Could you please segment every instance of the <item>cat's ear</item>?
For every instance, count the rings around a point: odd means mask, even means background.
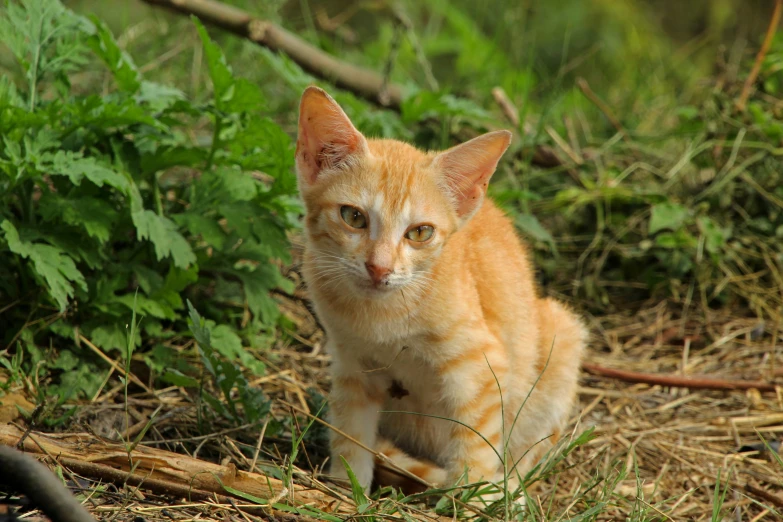
[[[323,90],[311,85],[303,93],[300,104],[298,136],[296,147],[296,166],[299,177],[308,185],[315,182],[322,171],[341,167],[363,154],[367,154],[367,141],[353,125],[340,106]]]
[[[443,152],[437,155],[433,161],[433,165],[442,175],[446,186],[455,202],[458,215],[462,218],[470,217],[480,206],[487,189],[489,181],[495,170],[500,159],[510,144],[512,135],[509,131],[501,130],[487,133]]]

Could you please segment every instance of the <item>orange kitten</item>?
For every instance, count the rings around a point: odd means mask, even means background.
[[[301,99],[296,160],[299,187],[306,207],[306,241],[303,270],[315,310],[325,329],[332,361],[331,423],[344,434],[389,456],[394,462],[433,484],[454,484],[468,471],[467,480],[503,481],[503,465],[496,452],[518,465],[512,476],[523,476],[558,438],[574,402],[580,361],[587,335],[582,322],[559,302],[538,298],[527,253],[508,218],[485,196],[488,183],[512,136],[508,131],[491,132],[441,153],[424,152],[399,141],[367,139],[357,131],[336,102],[319,88],[309,87]],[[372,483],[374,455],[342,435],[332,434],[332,474],[344,478],[343,456],[365,489]],[[456,420],[480,432],[494,448],[461,424],[432,416]]]

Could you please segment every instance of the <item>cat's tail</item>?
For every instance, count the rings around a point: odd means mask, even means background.
[[[392,486],[408,494],[418,493],[426,490],[427,486],[409,477],[397,470],[394,466],[403,469],[427,483],[434,486],[438,486],[445,483],[447,476],[446,470],[431,461],[424,459],[418,459],[409,455],[399,448],[391,440],[380,438],[376,445],[376,450],[384,455],[395,465],[391,466],[376,457],[374,482],[376,486],[384,487]]]

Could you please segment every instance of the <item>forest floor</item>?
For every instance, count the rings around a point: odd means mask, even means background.
[[[774,520],[783,507],[779,486],[783,483],[783,467],[778,456],[766,450],[765,443],[777,449],[783,414],[783,392],[763,393],[756,389],[728,391],[695,389],[625,382],[583,372],[579,390],[579,404],[570,423],[571,440],[593,427],[593,438],[576,447],[549,471],[532,478],[527,485],[533,520],[593,519],[598,520]],[[258,437],[259,428],[244,426],[179,440],[156,440],[156,432],[167,425],[184,434],[195,431],[199,421],[193,395],[175,387],[157,391],[156,397],[140,390],[130,393],[124,410],[119,386],[92,403],[82,404],[72,425],[95,436],[109,437],[124,425],[124,435],[132,438],[154,413],[156,419],[141,445],[183,452],[183,443],[199,442],[194,457],[274,476],[285,476],[287,468],[301,489],[294,493],[279,490],[274,508],[259,507],[257,502],[228,497],[190,501],[126,485],[125,489],[71,476],[86,498],[85,504],[100,520],[187,520],[314,519],[390,519],[450,520],[441,503],[428,510],[443,494],[405,498],[380,494],[357,514],[351,491],[331,483],[316,470],[325,453],[323,438],[304,442],[302,459],[290,467],[291,438],[268,438],[252,463],[242,452],[248,437]],[[729,311],[676,319],[666,301],[633,316],[616,315],[591,318],[592,342],[586,358],[590,363],[631,371],[688,377],[704,375],[760,380],[780,371],[769,364],[774,326],[735,316]],[[328,394],[327,358],[322,349],[322,335],[299,287],[291,298],[280,297],[281,305],[297,324],[296,343],[279,344],[266,361],[269,374],[255,382],[272,401],[273,415],[281,419],[293,415],[305,424],[314,412],[311,398]],[[295,497],[303,490],[314,490],[319,500],[302,509]],[[504,519],[497,506],[485,509],[488,520]],[[136,422],[127,426],[126,410]]]

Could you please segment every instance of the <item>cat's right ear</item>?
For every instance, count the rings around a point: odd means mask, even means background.
[[[353,125],[340,106],[323,90],[311,85],[303,93],[300,104],[298,136],[296,147],[296,167],[299,178],[307,185],[314,183],[322,172],[328,169],[339,169],[367,152],[367,143],[365,138]]]

